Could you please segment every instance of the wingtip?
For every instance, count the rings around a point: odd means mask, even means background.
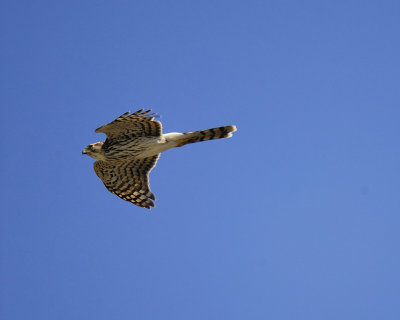
[[[149,210],[150,210],[155,207],[155,205],[151,200],[151,203],[148,203],[146,206],[142,206],[145,208]]]

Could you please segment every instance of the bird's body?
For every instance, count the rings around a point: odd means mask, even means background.
[[[160,121],[154,121],[154,115],[147,111],[140,110],[131,114],[125,113],[112,122],[95,130],[95,132],[104,132],[107,136],[107,140],[88,145],[82,152],[98,160],[94,164],[95,171],[109,191],[128,201],[142,207],[149,208],[153,206],[154,194],[150,192],[148,174],[155,165],[161,152],[176,147],[180,147],[187,144],[215,139],[231,137],[236,128],[235,126],[227,126],[204,130],[185,133],[172,133],[162,134],[162,127]]]

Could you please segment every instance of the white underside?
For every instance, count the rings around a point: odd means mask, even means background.
[[[152,143],[147,150],[140,154],[141,158],[150,157],[158,154],[169,149],[173,148],[178,146],[178,142],[179,138],[183,136],[183,133],[173,132],[171,133],[163,134],[158,140],[157,138],[157,143]]]

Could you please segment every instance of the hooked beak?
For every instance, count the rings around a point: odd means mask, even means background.
[[[85,147],[82,151],[82,154],[87,154],[87,151]]]

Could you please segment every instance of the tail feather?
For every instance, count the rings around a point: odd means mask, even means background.
[[[228,138],[232,136],[232,132],[236,132],[236,126],[233,125],[229,126],[224,126],[210,129],[191,132],[184,133],[179,139],[178,143],[178,147],[180,147],[187,144],[216,139]]]

